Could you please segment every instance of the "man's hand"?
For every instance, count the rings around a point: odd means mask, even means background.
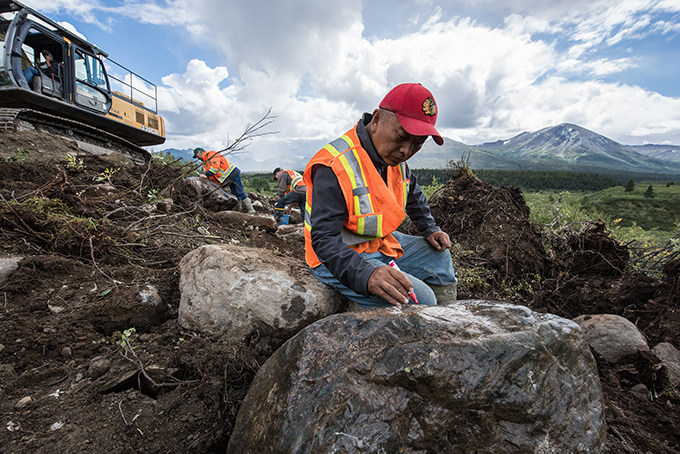
[[[204,174],[199,174],[199,177],[202,178],[206,178],[208,177]]]
[[[413,285],[406,276],[400,271],[386,265],[377,268],[372,274],[369,279],[367,288],[370,293],[378,296],[384,299],[393,305],[398,306],[409,304],[408,292],[413,291]]]
[[[437,231],[428,236],[426,239],[430,245],[431,245],[441,253],[442,252],[450,247],[451,247],[451,242],[448,234],[442,231]]]

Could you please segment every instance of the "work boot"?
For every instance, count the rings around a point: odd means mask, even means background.
[[[428,285],[433,291],[436,297],[438,304],[441,304],[451,302],[455,302],[457,299],[457,283],[452,284],[444,286],[432,285]]]
[[[246,209],[247,210],[247,214],[256,214],[256,212],[253,207],[251,200],[248,198],[247,198],[242,201],[243,205]]]
[[[275,210],[274,216],[276,221],[278,225],[281,225],[281,221],[282,221],[285,208],[276,208],[275,206],[274,210]]]
[[[242,201],[237,201],[236,205],[234,206],[233,211],[240,212],[241,212],[243,204],[242,205]]]

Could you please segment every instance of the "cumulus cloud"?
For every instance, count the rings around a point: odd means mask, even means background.
[[[71,0],[34,0],[47,11],[68,10],[81,20],[112,28],[116,21],[129,20],[177,28],[177,35],[219,55],[212,67],[197,59],[189,61],[184,72],[164,76],[159,92],[161,114],[167,117],[168,146],[192,148],[197,143],[217,149],[270,109],[277,118],[272,128],[281,133],[259,139],[253,146],[258,154],[312,154],[304,149],[334,138],[350,127],[364,111],[371,111],[390,88],[399,83],[419,81],[433,92],[440,106],[439,128],[444,134],[472,143],[509,137],[517,133],[564,122],[575,123],[623,142],[636,143],[675,140],[680,144],[678,99],[616,80],[616,76],[640,67],[642,55],[616,53],[611,50],[653,35],[670,40],[680,32],[678,0],[595,0],[549,1],[457,0],[438,6],[429,0],[407,3],[347,1],[340,2],[252,0],[129,1],[111,6],[108,2]]]
[[[594,81],[584,82],[570,82],[555,77],[533,85],[519,92],[509,94],[498,101],[494,110],[489,112],[489,120],[476,128],[441,131],[444,135],[448,132],[463,138],[469,143],[479,143],[490,139],[506,139],[525,131],[534,131],[547,126],[563,123],[574,123],[626,144],[635,144],[661,142],[670,138],[675,144],[680,142],[680,99],[665,97],[638,87]]]

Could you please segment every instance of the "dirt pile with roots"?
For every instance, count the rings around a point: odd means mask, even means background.
[[[218,222],[213,213],[196,203],[198,195],[183,183],[181,168],[166,165],[132,166],[113,158],[91,156],[67,141],[32,131],[0,134],[0,232],[3,255],[22,255],[19,269],[0,289],[0,410],[3,427],[0,451],[17,453],[54,452],[224,453],[239,407],[258,368],[283,342],[262,326],[232,338],[189,332],[177,325],[179,260],[199,245],[227,242],[269,249],[304,261],[304,246],[301,240],[286,241],[273,234]],[[473,177],[453,179],[430,200],[434,216],[455,243],[453,250],[462,298],[502,299],[569,318],[583,314],[610,313],[625,316],[639,327],[652,346],[665,340],[679,347],[679,262],[668,261],[658,276],[628,272],[629,251],[610,237],[604,224],[594,223],[577,233],[554,235],[540,231],[528,221],[529,212],[517,187],[496,189]],[[605,394],[609,453],[680,453],[678,394],[664,387],[657,358],[647,352],[614,367],[599,359],[600,374]],[[158,304],[152,310],[140,311],[140,296],[150,287],[157,289]],[[653,400],[630,393],[628,389],[639,382],[654,390]],[[249,194],[263,203],[262,211],[273,212],[271,198]],[[133,348],[122,356],[126,339]]]

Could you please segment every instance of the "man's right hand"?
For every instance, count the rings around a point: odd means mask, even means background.
[[[371,275],[368,281],[367,289],[371,293],[384,299],[394,306],[399,306],[408,304],[409,298],[408,293],[413,290],[413,285],[406,276],[402,272],[386,265],[377,268]]]

